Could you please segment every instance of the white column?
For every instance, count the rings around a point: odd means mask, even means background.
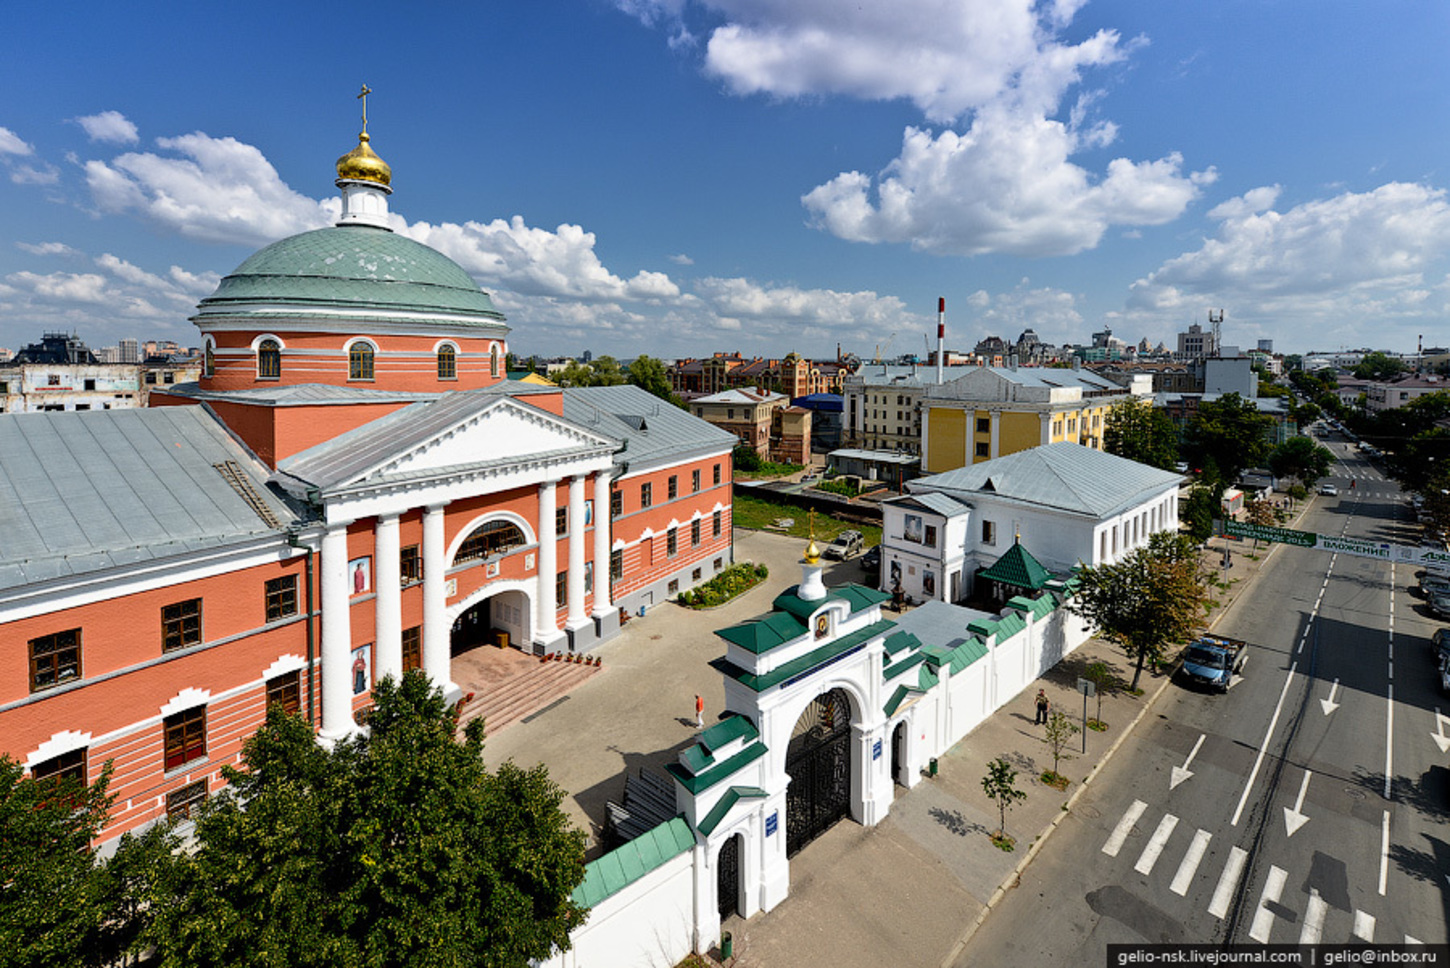
[[[567,626],[572,630],[589,623],[585,610],[584,574],[585,554],[584,548],[585,484],[584,475],[576,475],[570,479],[568,494],[568,541]]]
[[[321,654],[322,660],[322,725],[320,736],[324,742],[334,743],[348,737],[356,728],[352,717],[350,679],[351,635],[349,605],[347,522],[329,526],[322,539],[320,576],[322,616]]]
[[[995,410],[990,412],[989,419],[990,436],[989,453],[989,458],[994,459],[1000,456],[1000,424],[1001,412]]]
[[[399,681],[402,675],[401,632],[401,576],[399,518],[397,514],[379,515],[375,529],[375,598],[376,678],[380,680],[388,675]]]
[[[1049,412],[1039,414],[1040,420],[1040,444],[1045,445],[1051,443],[1051,422],[1052,414]]]
[[[443,505],[426,507],[423,517],[423,548],[424,575],[423,670],[434,686],[442,689],[447,697],[458,691],[451,679],[450,658],[450,638],[451,628],[447,618],[446,597],[446,553]]]
[[[593,616],[604,617],[612,611],[610,562],[611,546],[611,480],[610,469],[595,472],[593,493],[594,511],[593,573],[594,577],[593,598]]]
[[[537,606],[536,625],[536,640],[547,645],[558,639],[556,587],[557,571],[556,482],[548,481],[539,485],[538,493],[539,509],[538,533],[539,537],[536,602]]]

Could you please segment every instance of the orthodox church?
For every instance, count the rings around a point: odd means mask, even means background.
[[[0,415],[0,737],[0,749],[36,776],[71,775],[94,781],[109,764],[115,804],[102,844],[164,815],[182,817],[223,784],[220,775],[275,701],[306,716],[331,743],[359,728],[378,678],[420,667],[453,700],[452,656],[482,643],[540,654],[584,651],[619,632],[621,614],[648,607],[713,576],[732,559],[730,434],[631,386],[562,389],[507,381],[508,325],[462,266],[390,228],[391,171],[364,133],[336,167],[343,208],[336,225],[277,241],[244,260],[195,311],[204,357],[200,380],[152,393],[150,409]]]

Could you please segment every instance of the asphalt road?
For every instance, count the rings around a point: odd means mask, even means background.
[[[1179,943],[1446,942],[1450,885],[1450,791],[1439,716],[1450,704],[1439,692],[1428,637],[1440,625],[1412,592],[1415,570],[1381,561],[1280,546],[1216,630],[1251,642],[1248,666],[1226,695],[1199,693],[1175,684],[1110,764],[965,949],[958,965],[1105,964],[1108,943]],[[1336,440],[1338,497],[1317,497],[1297,527],[1309,531],[1415,544],[1404,499],[1377,469]]]

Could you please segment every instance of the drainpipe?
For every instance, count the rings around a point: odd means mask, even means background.
[[[290,547],[306,550],[305,571],[306,622],[307,652],[307,719],[310,726],[316,729],[315,702],[315,668],[316,636],[314,598],[314,550],[302,541],[298,531],[288,531],[288,543]]]

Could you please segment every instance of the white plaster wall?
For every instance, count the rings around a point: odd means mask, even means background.
[[[584,925],[572,932],[572,948],[541,963],[540,968],[634,968],[675,965],[692,950],[693,916],[693,851],[687,851],[595,906]]]

